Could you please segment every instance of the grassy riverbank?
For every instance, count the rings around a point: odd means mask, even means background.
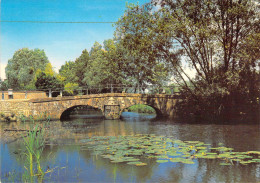
[[[130,107],[125,111],[131,112],[146,113],[152,114],[156,112],[155,111],[152,107],[146,105],[138,104],[139,105],[135,105]]]

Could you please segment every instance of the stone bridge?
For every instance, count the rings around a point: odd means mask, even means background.
[[[178,95],[154,94],[140,94],[118,93],[108,93],[106,94],[97,94],[77,96],[66,97],[46,98],[35,99],[21,100],[4,100],[0,101],[0,113],[6,115],[17,116],[24,115],[27,117],[31,115],[40,117],[48,116],[52,119],[64,119],[68,117],[70,111],[74,108],[78,106],[90,106],[101,110],[103,114],[106,119],[119,119],[122,112],[126,109],[134,105],[138,104],[142,104],[150,106],[155,109],[157,116],[174,117],[175,115],[175,111],[174,107],[179,97]]]

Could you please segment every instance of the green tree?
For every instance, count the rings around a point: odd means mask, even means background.
[[[122,71],[122,69],[120,66],[120,64],[118,54],[118,50],[117,43],[112,39],[108,39],[103,42],[103,52],[104,58],[106,61],[106,67],[107,73],[106,80],[104,81],[105,83],[114,84],[125,84],[126,80],[127,79],[125,75]]]
[[[5,70],[8,81],[8,85],[10,88],[17,89],[33,89],[34,85],[34,80],[37,69],[44,70],[49,61],[44,51],[44,50],[37,49],[31,50],[27,48],[23,48],[15,52],[12,58],[8,60],[8,62],[7,66]]]
[[[56,74],[51,64],[52,63],[47,63],[44,71],[45,74],[50,76],[54,76]]]
[[[8,84],[7,80],[3,81],[0,79],[0,90],[4,91],[8,90]]]
[[[93,87],[97,87],[95,86],[103,84],[102,82],[105,76],[105,73],[102,72],[105,70],[106,63],[103,62],[105,62],[103,53],[102,49],[102,45],[101,45],[97,42],[95,42],[91,49],[90,54],[90,58],[89,63],[85,72],[83,82],[84,82],[86,86]]]
[[[77,83],[67,83],[66,85],[65,83],[64,89],[66,93],[65,94],[69,95],[73,95],[74,93],[78,93],[78,92],[74,90],[78,90],[79,88]]]
[[[116,51],[116,46],[113,40],[105,40],[103,44],[105,46],[103,46],[97,42],[95,42],[90,52],[89,60],[84,76],[85,76],[83,81],[86,86],[93,87],[99,87],[103,88],[108,84],[122,84],[123,82],[123,77],[119,67],[118,66]]]
[[[148,5],[141,7],[138,5],[131,4],[126,7],[128,8],[125,13],[123,17],[116,23],[117,27],[115,34],[115,37],[117,41],[118,52],[119,58],[119,64],[122,70],[124,71],[131,83],[135,83],[142,87],[148,84],[151,84],[160,86],[166,84],[169,79],[169,74],[170,70],[167,62],[159,57],[160,52],[156,51],[156,45],[158,41],[163,43],[163,36],[158,37],[159,34],[154,30],[154,20],[151,14],[152,7]]]
[[[76,82],[77,80],[75,73],[76,67],[76,66],[75,62],[71,61],[66,61],[64,65],[62,65],[59,71],[59,75],[64,78],[63,80],[64,84]]]
[[[134,65],[133,70],[138,70],[138,64],[149,63],[156,65],[153,61],[157,61],[170,67],[177,85],[182,86],[182,93],[187,100],[183,100],[181,106],[183,114],[187,116],[191,113],[196,114],[215,117],[237,116],[242,117],[240,114],[249,114],[252,110],[255,114],[259,109],[259,105],[257,102],[257,96],[259,96],[259,71],[257,67],[260,59],[259,54],[259,36],[260,24],[259,9],[253,1],[237,0],[204,0],[200,1],[178,0],[174,1],[170,0],[159,1],[155,0],[141,7],[137,5],[133,5],[129,6],[124,15],[118,22],[116,35],[123,47],[130,51]],[[189,66],[196,71],[196,78],[191,78],[185,70],[185,66]]]
[[[41,72],[38,76],[36,81],[35,84],[36,88],[42,90],[46,91],[47,90],[49,89],[58,90],[64,87],[65,86],[61,83],[59,81],[55,76],[48,75],[44,72]]]
[[[259,7],[255,6],[254,1],[218,0],[191,1],[183,0],[181,1],[165,1],[161,4],[162,8],[157,15],[162,21],[166,22],[171,34],[168,40],[172,42],[176,41],[179,46],[178,51],[182,53],[183,60],[195,70],[197,74],[195,80],[190,79],[180,64],[175,64],[175,73],[185,84],[183,92],[187,97],[188,101],[184,103],[184,111],[191,111],[201,117],[207,115],[213,117],[219,116],[227,120],[231,119],[235,117],[244,118],[245,114],[248,116],[254,116],[259,109],[256,98],[259,96],[259,85],[257,81],[259,76],[257,73],[256,66],[260,59],[259,55],[260,45],[254,43],[259,42],[260,25]],[[195,86],[192,88],[188,87],[186,79]],[[193,104],[193,109],[190,109],[191,103]]]
[[[83,81],[85,72],[86,72],[89,61],[89,54],[87,50],[85,50],[87,49],[83,50],[81,55],[80,56],[80,57],[75,60],[75,68],[76,82],[80,85],[78,86],[82,86],[86,84]]]

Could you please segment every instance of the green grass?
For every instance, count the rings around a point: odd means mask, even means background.
[[[156,113],[154,109],[152,107],[145,105],[141,104],[137,104],[137,105],[132,106],[127,109],[127,111],[131,112],[146,113],[152,114]]]

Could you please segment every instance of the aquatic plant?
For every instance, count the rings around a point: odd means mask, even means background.
[[[24,181],[28,182],[26,181],[34,182],[34,177],[38,176],[38,182],[42,182],[43,178],[45,174],[50,172],[53,170],[46,170],[48,171],[44,172],[42,167],[41,164],[42,153],[45,145],[45,136],[44,138],[45,132],[45,126],[44,124],[41,128],[38,123],[37,125],[31,125],[28,134],[24,139],[24,143],[26,150],[24,154],[26,155],[26,162],[24,167],[26,170],[25,174],[23,176]],[[50,122],[48,121],[45,123],[47,124]]]
[[[44,146],[44,136],[43,138],[44,132],[44,128],[39,128],[37,124],[35,127],[31,127],[30,132],[29,130],[28,136],[24,138],[24,142],[26,149],[27,162],[27,166],[25,166],[26,170],[29,172],[29,176],[32,183],[32,181],[34,176],[36,175],[40,176],[44,176],[44,172],[42,170],[40,163],[41,156]],[[36,160],[37,172],[34,171],[34,160]]]
[[[151,135],[117,136],[119,137],[111,136],[93,136],[93,137],[81,140],[81,144],[86,144],[82,146],[82,150],[86,149],[86,147],[93,150],[93,154],[103,156],[101,157],[110,159],[111,163],[125,163],[129,165],[144,166],[148,164],[141,161],[141,157],[145,162],[145,159],[152,158],[156,159],[156,163],[166,163],[170,162],[175,163],[191,164],[195,164],[195,160],[200,158],[207,159],[217,159],[221,160],[220,165],[232,165],[236,162],[241,164],[246,165],[250,163],[260,163],[259,157],[257,157],[260,153],[259,151],[237,152],[233,152],[233,148],[224,147],[222,143],[220,147],[212,147],[211,144],[205,144],[204,142],[196,141],[183,141],[176,139],[173,137],[158,136],[149,134]]]

